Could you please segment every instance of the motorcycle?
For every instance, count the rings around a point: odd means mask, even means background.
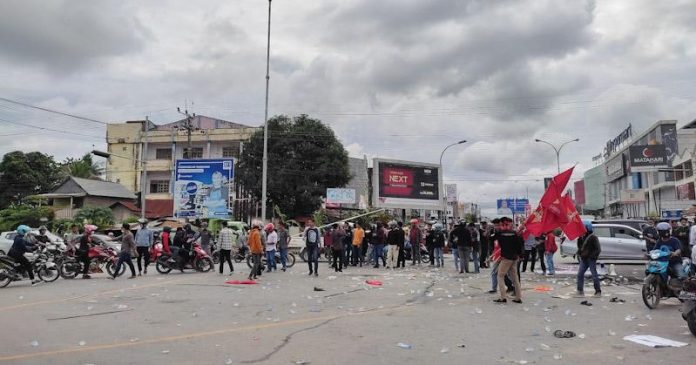
[[[694,336],[696,336],[696,278],[690,278],[685,280],[683,284],[683,289],[679,295],[679,299],[683,301],[682,313],[682,317],[687,323],[689,329]]]
[[[664,246],[659,249],[652,250],[649,254],[649,260],[646,266],[646,277],[642,289],[642,298],[646,306],[650,309],[654,309],[658,306],[661,299],[675,298],[679,298],[679,294],[682,289],[682,282],[675,273],[671,272],[669,265],[672,252],[668,247]],[[691,260],[687,258],[683,258],[683,267],[687,277],[691,276]]]
[[[201,248],[200,244],[196,243],[193,246],[193,251],[188,260],[183,264],[178,256],[175,260],[172,254],[162,252],[156,260],[156,270],[162,274],[167,274],[173,270],[178,270],[193,269],[200,272],[208,272],[212,270],[214,266],[213,259]]]
[[[246,259],[248,248],[247,246],[241,246],[236,252],[233,250],[232,260],[236,263],[240,263]],[[219,264],[220,260],[220,251],[217,247],[217,243],[211,243],[212,258],[215,265]]]
[[[113,276],[116,266],[118,260],[118,256],[113,248],[99,244],[89,248],[88,254],[90,261],[89,273],[103,273],[105,268],[109,276]],[[63,259],[59,267],[60,275],[61,276],[66,279],[74,279],[77,275],[83,271],[83,263],[75,256],[68,256]],[[125,271],[125,264],[116,276],[121,276]]]
[[[425,248],[425,247],[421,245],[420,248],[420,255],[421,263],[424,263],[429,262],[429,256],[428,252]],[[408,261],[412,261],[412,254],[411,256],[412,247],[411,245],[407,243],[404,248],[404,252],[405,260]]]
[[[37,275],[39,279],[45,282],[54,282],[59,276],[58,269],[54,263],[48,260],[47,256],[40,252],[26,253],[25,256],[31,262],[33,270]],[[19,281],[27,278],[29,276],[20,269],[20,264],[16,262],[12,257],[2,255],[4,256],[0,256],[0,288],[6,287],[13,281]]]

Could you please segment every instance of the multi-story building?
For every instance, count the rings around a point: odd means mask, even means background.
[[[620,148],[605,155],[604,167],[606,172],[605,211],[606,216],[641,217],[656,215],[672,218],[672,212],[688,209],[695,203],[693,195],[694,178],[692,170],[693,150],[696,139],[696,126],[694,121],[679,129],[676,128],[677,121],[671,120],[660,120],[644,131],[632,138]],[[648,172],[631,165],[630,147],[663,145],[666,153],[666,167],[652,169]]]
[[[176,159],[238,158],[246,141],[257,128],[204,116],[195,116],[164,125],[157,125],[147,121],[130,121],[123,123],[115,123],[107,125],[107,134],[108,152],[113,155],[106,164],[106,179],[123,185],[134,193],[144,193],[148,215],[155,217],[171,216],[173,212],[173,187],[175,179],[174,172]],[[146,182],[142,181],[142,160],[147,167]]]

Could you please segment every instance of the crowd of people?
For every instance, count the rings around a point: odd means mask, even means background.
[[[396,220],[366,224],[339,222],[320,229],[309,219],[302,234],[307,255],[308,275],[319,276],[319,260],[322,249],[330,251],[330,268],[337,272],[343,272],[346,268],[367,265],[377,268],[397,269],[406,267],[407,260],[413,266],[428,265],[435,268],[445,268],[444,252],[447,248],[452,253],[453,261],[452,267],[456,273],[480,273],[482,268],[489,268],[491,284],[489,293],[500,295],[494,302],[507,303],[509,293],[514,295],[513,302],[522,303],[521,274],[529,270],[534,274],[537,258],[541,268],[540,275],[555,275],[554,255],[558,249],[556,233],[550,231],[538,236],[528,234],[523,224],[515,228],[512,219],[504,217],[476,225],[472,222],[459,221],[447,230],[441,223],[426,223],[414,218],[406,225]],[[287,270],[287,257],[291,238],[287,226],[283,222],[264,224],[256,220],[248,233],[231,229],[224,221],[219,232],[211,232],[204,222],[196,232],[189,223],[174,230],[165,226],[158,238],[163,251],[169,254],[172,260],[185,264],[191,256],[195,242],[210,256],[216,241],[219,249],[219,273],[223,274],[224,264],[228,264],[230,275],[234,272],[232,254],[235,249],[248,250],[253,264],[247,279],[256,280],[263,270],[270,272]],[[156,240],[154,233],[147,225],[147,221],[141,220],[134,234],[130,225],[123,224],[120,236],[110,238],[122,243],[112,280],[116,278],[123,264],[129,267],[132,279],[142,275],[147,275],[151,252]],[[648,251],[666,244],[673,249],[675,272],[681,264],[678,257],[691,255],[691,247],[696,239],[695,229],[684,219],[678,222],[656,224],[653,220],[643,231]],[[579,238],[576,256],[579,262],[577,277],[577,295],[584,296],[584,274],[590,270],[596,296],[601,296],[601,287],[596,265],[602,249],[599,240],[593,233],[592,224],[588,222],[585,226],[587,232]],[[24,256],[35,242],[48,242],[46,227],[40,227],[38,236],[30,234],[30,228],[21,224],[8,255],[18,262],[35,284],[30,262]],[[89,279],[89,249],[93,244],[92,235],[97,227],[86,225],[82,233],[75,224],[66,235],[66,243],[83,265],[82,278]],[[265,255],[266,260],[265,269],[261,260]],[[134,258],[137,263],[137,275],[134,263]],[[276,263],[276,252],[280,254]]]

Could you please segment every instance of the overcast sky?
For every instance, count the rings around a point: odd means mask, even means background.
[[[270,115],[306,113],[331,125],[353,157],[380,157],[437,163],[443,147],[464,138],[469,143],[449,149],[443,160],[445,182],[457,182],[461,199],[493,208],[496,198],[516,195],[538,200],[543,188],[542,178],[556,172],[555,155],[551,147],[533,142],[536,137],[556,144],[578,137],[581,142],[569,144],[560,155],[562,168],[578,164],[574,180],[592,165],[591,156],[601,153],[604,143],[632,123],[637,133],[660,119],[677,119],[680,126],[696,118],[696,2],[687,0],[655,1],[590,1],[342,0],[338,1],[274,0],[271,45]],[[0,5],[0,96],[109,122],[141,119],[146,115],[159,124],[180,119],[175,107],[185,107],[199,114],[255,126],[263,124],[267,0],[211,1],[71,1],[5,0]],[[0,152],[41,150],[58,158],[81,155],[95,146],[104,149],[105,126],[41,112],[0,101]],[[40,130],[15,123],[58,130]]]

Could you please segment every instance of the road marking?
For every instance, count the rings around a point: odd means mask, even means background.
[[[323,321],[348,317],[352,315],[380,313],[408,307],[403,304],[394,306],[354,313],[297,319],[283,322],[261,324],[199,332],[183,335],[156,338],[134,342],[120,342],[112,344],[97,345],[42,352],[11,355],[0,357],[0,362],[19,360],[23,360],[32,358],[52,356],[112,349],[118,348],[131,347],[152,344],[170,342],[198,338],[244,331],[259,330]]]
[[[0,307],[0,312],[47,304],[51,304],[70,301],[80,299],[91,297],[96,297],[124,291],[136,290],[141,289],[174,283],[184,280],[183,278],[170,280],[134,287],[114,289],[107,290],[91,294],[87,294],[73,297],[40,301],[20,304],[4,307]]]

